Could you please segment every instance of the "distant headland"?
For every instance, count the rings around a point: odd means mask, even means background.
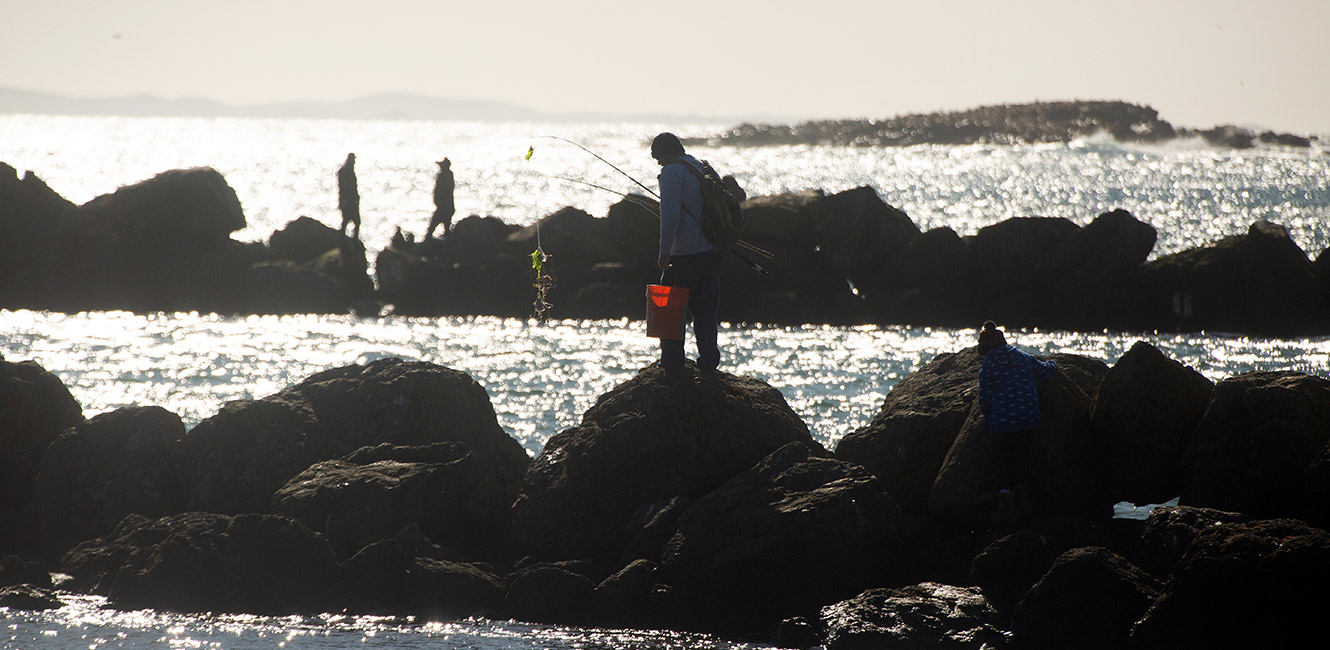
[[[1316,141],[1316,137],[1266,131],[1258,133],[1240,126],[1222,125],[1206,129],[1179,128],[1162,119],[1154,108],[1118,101],[1061,101],[987,106],[962,111],[904,115],[885,119],[815,120],[792,125],[772,124],[743,124],[714,137],[693,139],[690,144],[749,146],[790,145],[881,146],[1060,143],[1104,133],[1121,142],[1157,143],[1180,138],[1201,138],[1215,147],[1250,148],[1260,144],[1306,148]]]
[[[401,94],[381,94],[340,102],[291,102],[250,105],[235,105],[199,98],[171,99],[147,95],[112,98],[82,98],[0,87],[0,114],[107,115],[138,117],[208,117],[480,121],[503,122],[582,122],[615,121],[741,124],[715,135],[685,140],[685,144],[748,146],[793,145],[905,146],[924,144],[1013,144],[1067,142],[1103,132],[1121,142],[1161,142],[1179,138],[1200,138],[1214,146],[1243,149],[1261,145],[1306,148],[1319,141],[1318,136],[1262,131],[1235,125],[1219,125],[1205,129],[1178,127],[1160,118],[1155,108],[1121,101],[1065,101],[994,105],[958,111],[911,114],[882,119],[866,118],[828,119],[798,122],[787,116],[711,116],[667,114],[631,114],[596,112],[545,112],[510,103]]]

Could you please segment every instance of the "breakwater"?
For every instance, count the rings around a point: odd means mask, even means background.
[[[538,246],[551,256],[546,268],[556,281],[548,296],[554,318],[638,318],[642,311],[642,286],[654,280],[655,217],[642,197],[616,204],[601,218],[569,206],[522,228],[489,216],[462,219],[448,240],[392,245],[377,253],[372,277],[366,247],[309,218],[294,219],[263,243],[241,243],[229,237],[245,223],[235,192],[211,169],[176,170],[75,207],[30,173],[20,179],[11,167],[0,168],[0,224],[5,262],[0,271],[0,307],[72,311],[100,309],[234,313],[377,313],[386,306],[401,314],[530,316],[534,299],[530,255]],[[1102,214],[1083,227],[1065,218],[1015,217],[964,236],[945,226],[922,231],[906,214],[883,201],[872,187],[827,194],[817,190],[755,197],[746,202],[748,241],[775,254],[771,260],[759,259],[766,277],[732,259],[722,290],[722,319],[732,322],[970,326],[988,317],[1019,326],[1082,330],[1217,331],[1299,337],[1330,332],[1330,256],[1302,250],[1276,221],[1256,220],[1245,233],[1151,260],[1157,231],[1122,209]]]
[[[978,354],[971,348],[940,355],[892,388],[874,421],[829,450],[816,443],[778,391],[749,377],[691,372],[681,381],[667,381],[653,365],[599,398],[578,426],[555,435],[532,460],[498,427],[485,390],[466,374],[431,364],[391,359],[323,371],[266,398],[231,403],[188,431],[165,409],[134,406],[84,420],[60,382],[32,363],[0,362],[0,395],[32,408],[7,412],[0,460],[5,472],[5,551],[41,560],[74,576],[76,588],[107,595],[117,607],[279,613],[322,611],[411,614],[433,619],[479,614],[548,622],[709,630],[739,636],[780,632],[783,643],[838,647],[961,636],[1022,648],[1102,637],[1106,647],[1283,643],[1307,635],[1322,602],[1314,596],[1330,562],[1330,540],[1325,532],[1330,382],[1290,372],[1249,373],[1214,383],[1141,343],[1112,365],[1073,355],[1052,355],[1061,372],[1042,389],[1034,516],[1012,527],[991,524],[985,500],[992,476],[983,420],[973,408]],[[1158,509],[1146,522],[1112,519],[1112,504],[1124,499],[1145,502],[1180,495],[1182,507]],[[54,599],[48,587],[34,585],[27,596]],[[1221,632],[1216,619],[1252,621]],[[1225,575],[1222,594],[1204,586]],[[1242,617],[1255,606],[1271,619]]]

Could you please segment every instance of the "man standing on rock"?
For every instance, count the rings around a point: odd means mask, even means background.
[[[992,518],[995,524],[1012,524],[1031,513],[1030,495],[1032,442],[1040,420],[1037,383],[1053,376],[1058,367],[1051,361],[1042,361],[1008,344],[1002,332],[992,320],[984,322],[978,336],[978,352],[983,357],[978,374],[979,383],[978,402],[986,421],[991,441],[997,455],[997,503]]]
[[[436,208],[431,219],[425,238],[427,240],[433,237],[434,230],[441,224],[444,230],[443,234],[445,238],[450,231],[452,219],[455,213],[454,193],[455,185],[454,175],[450,167],[450,159],[446,158],[438,162],[439,170],[434,191],[434,201]]]
[[[355,153],[349,153],[343,165],[338,172],[339,208],[342,216],[341,233],[345,238],[349,224],[354,224],[355,228],[354,238],[359,238],[361,220],[359,207],[360,201],[355,170]]]
[[[661,201],[658,266],[663,271],[659,284],[689,289],[686,317],[691,318],[699,356],[696,364],[703,370],[716,370],[720,360],[718,344],[718,308],[720,279],[727,248],[713,244],[705,237],[702,225],[703,204],[701,184],[696,175],[681,166],[690,165],[699,170],[703,168],[703,163],[685,152],[683,145],[674,134],[666,132],[655,137],[651,146],[651,155],[663,168],[658,177]],[[682,371],[684,364],[684,340],[661,339],[661,368],[668,374],[676,374]]]

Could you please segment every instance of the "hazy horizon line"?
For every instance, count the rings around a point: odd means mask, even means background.
[[[975,106],[969,109],[939,108],[924,112],[901,113],[893,116],[848,115],[831,117],[739,113],[722,115],[577,111],[545,111],[505,101],[442,97],[402,92],[383,92],[346,100],[297,100],[251,104],[238,104],[200,97],[171,98],[147,93],[105,97],[78,97],[57,93],[0,86],[0,114],[115,115],[134,117],[218,117],[343,119],[574,122],[620,121],[705,124],[793,124],[824,121],[879,120],[917,115],[942,114],[1002,105],[1009,106],[1044,103],[1117,101],[1149,107],[1149,104],[1120,99],[1042,99]],[[1211,126],[1235,126],[1269,130],[1265,126],[1227,122]],[[1174,125],[1194,129],[1200,127]]]

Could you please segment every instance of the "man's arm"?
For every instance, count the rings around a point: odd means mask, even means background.
[[[661,221],[660,225],[659,254],[658,262],[663,264],[662,269],[668,266],[668,259],[681,223],[681,205],[684,186],[684,170],[678,168],[678,164],[673,163],[663,166],[659,179],[661,201],[660,210]]]

